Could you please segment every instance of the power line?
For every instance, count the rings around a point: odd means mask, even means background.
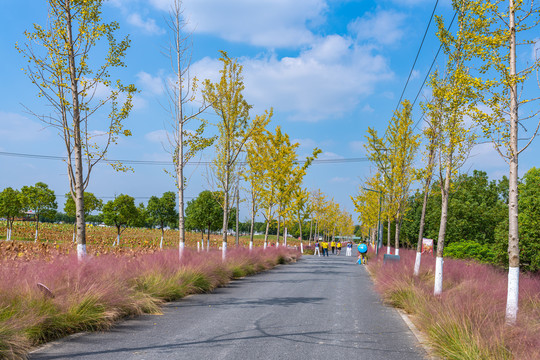
[[[414,106],[431,72],[434,65],[442,47],[442,44],[441,44],[432,62],[430,67],[416,96],[412,105],[412,107]],[[450,24],[447,29],[449,32],[453,24],[457,14],[457,12],[455,12]],[[415,124],[413,131],[416,129],[419,123],[423,118],[423,115]]]
[[[435,4],[428,23],[426,28],[419,48],[416,55],[412,66],[407,79],[399,100],[396,106],[394,113],[397,112],[398,109],[400,105],[409,82],[413,72],[416,63],[424,43],[426,37],[436,9],[438,4],[438,0],[437,0]]]
[[[104,162],[109,163],[115,163],[119,162],[128,165],[159,165],[164,166],[169,165],[173,165],[173,161],[144,160],[140,160],[122,159],[118,160],[110,159],[103,159]],[[66,161],[67,157],[38,154],[32,154],[9,152],[0,152],[0,156],[4,156],[50,160],[59,160]],[[324,159],[316,159],[311,163],[318,164],[327,164],[350,163],[370,161],[367,157],[358,157],[356,158]],[[186,164],[191,165],[208,165],[212,163],[211,161],[193,161]],[[297,163],[305,163],[305,160],[298,160]],[[241,165],[245,165],[245,162],[237,162]]]

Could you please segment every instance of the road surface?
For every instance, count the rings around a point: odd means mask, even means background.
[[[245,359],[254,360],[273,359],[368,359],[375,360],[408,359],[423,359],[427,356],[397,311],[382,304],[364,267],[354,263],[355,257],[342,256],[323,257],[305,256],[295,264],[280,266],[265,273],[232,282],[228,287],[218,289],[210,294],[195,295],[166,305],[162,316],[148,315],[121,322],[109,332],[76,335],[44,346],[31,354],[30,359],[138,359],[188,359],[192,360]]]

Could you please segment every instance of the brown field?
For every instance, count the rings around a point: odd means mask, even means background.
[[[43,223],[39,225],[39,237],[38,242],[34,242],[35,222],[15,222],[12,231],[12,242],[0,241],[0,259],[13,259],[27,260],[39,258],[52,259],[55,255],[76,253],[76,245],[72,242],[73,236],[73,225],[67,224],[55,224]],[[112,246],[116,236],[116,227],[104,227],[87,224],[86,232],[87,238],[87,252],[94,256],[105,254],[131,254],[152,253],[159,250],[161,230],[157,229],[135,228],[127,228],[121,235],[120,246]],[[163,248],[178,248],[178,230],[165,230]],[[186,248],[197,249],[197,243],[201,238],[201,233],[186,232]],[[210,234],[210,248],[217,249],[221,246],[222,238],[221,234]],[[0,240],[6,240],[6,221],[0,221]],[[240,236],[240,246],[249,246],[249,236]],[[254,246],[263,246],[264,238],[258,235],[254,240]],[[235,246],[235,237],[228,235],[228,246]],[[288,245],[293,246],[299,245],[298,241],[288,238]],[[269,236],[269,242],[275,243],[275,236]],[[207,239],[205,234],[204,247],[206,248]]]

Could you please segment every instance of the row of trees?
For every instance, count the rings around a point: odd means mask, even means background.
[[[286,214],[282,222],[286,230],[280,229],[277,218],[270,222],[250,222],[238,223],[238,228],[235,228],[237,210],[233,207],[229,218],[228,229],[235,229],[238,233],[252,234],[256,232],[276,235],[276,241],[283,237],[287,234],[311,241],[320,236],[327,238],[335,236],[351,236],[355,230],[351,215],[342,209],[331,200],[326,200],[324,195],[319,191],[313,191],[305,198],[300,209],[288,206],[295,211]],[[175,192],[165,192],[161,197],[151,196],[146,206],[142,203],[136,205],[134,197],[122,194],[105,203],[91,192],[85,192],[85,217],[95,223],[113,226],[117,229],[117,237],[113,245],[119,245],[122,232],[129,227],[158,227],[161,231],[160,248],[162,246],[165,228],[178,228],[178,217]],[[7,188],[0,192],[0,217],[7,218],[7,240],[11,240],[11,232],[15,219],[24,218],[28,210],[35,214],[36,230],[36,242],[40,220],[49,222],[58,221],[76,224],[75,204],[69,193],[65,195],[64,213],[57,213],[56,195],[46,184],[40,182],[33,186],[24,186],[21,191]],[[222,203],[223,192],[206,190],[187,203],[185,229],[192,231],[201,231],[202,239],[206,231],[208,242],[210,233],[221,231],[223,215]],[[73,238],[75,242],[76,231],[75,227]]]
[[[279,127],[273,133],[266,129],[273,113],[271,109],[260,115],[249,114],[252,107],[243,97],[244,86],[241,65],[222,50],[220,60],[223,66],[218,81],[202,81],[190,76],[191,38],[184,30],[186,24],[180,0],[173,0],[169,16],[170,47],[167,54],[171,61],[172,73],[166,84],[169,101],[170,122],[174,133],[170,150],[174,166],[178,200],[179,254],[181,258],[185,241],[184,191],[186,187],[183,170],[196,153],[214,144],[216,156],[212,165],[213,190],[224,194],[218,199],[222,208],[223,258],[227,247],[227,231],[234,192],[238,193],[241,178],[250,186],[253,222],[259,208],[269,223],[276,219],[279,227],[287,219],[294,217],[301,220],[305,215],[306,192],[300,185],[308,167],[321,150],[315,149],[302,165],[298,162],[296,151],[298,144],[291,144],[288,137]],[[128,36],[117,41],[116,35],[119,25],[115,22],[105,23],[102,18],[101,9],[104,0],[75,1],[69,0],[49,0],[49,20],[46,27],[34,23],[33,31],[25,32],[29,42],[17,48],[29,62],[25,70],[40,95],[55,109],[50,116],[35,115],[46,124],[57,128],[65,144],[70,193],[75,210],[77,251],[80,260],[86,255],[85,219],[87,208],[85,194],[93,167],[105,157],[110,145],[115,144],[119,136],[130,136],[131,132],[122,125],[132,109],[132,98],[137,88],[111,79],[111,70],[126,66],[123,60],[130,44]],[[205,132],[208,122],[203,118],[204,112],[211,109],[217,114],[217,136],[206,136]],[[109,94],[103,98],[95,95],[98,88],[106,89]],[[93,136],[97,128],[102,135],[98,144]],[[112,164],[118,170],[127,170],[122,164]],[[102,65],[96,60],[103,56]],[[111,110],[104,111],[108,103]],[[98,119],[109,119],[105,123]],[[247,163],[243,169],[240,163]]]
[[[522,149],[518,147],[518,131],[521,126],[527,132],[526,120],[534,119],[540,113],[531,105],[536,98],[529,92],[537,86],[526,83],[540,67],[540,59],[518,59],[516,38],[520,34],[519,44],[530,45],[536,42],[533,30],[540,20],[540,10],[531,2],[517,1],[453,0],[453,7],[456,12],[457,30],[453,33],[441,17],[437,17],[438,36],[447,59],[444,69],[436,71],[430,78],[431,98],[423,106],[425,122],[423,132],[425,144],[425,168],[416,170],[409,166],[405,174],[400,174],[418,145],[418,138],[412,135],[410,108],[408,101],[403,102],[383,137],[378,137],[376,131],[370,130],[366,148],[377,169],[377,173],[366,181],[365,187],[377,191],[381,196],[377,199],[376,193],[362,189],[355,202],[365,229],[375,228],[375,209],[382,205],[383,215],[396,223],[396,254],[399,246],[398,236],[403,216],[411,202],[407,202],[411,182],[416,178],[422,180],[422,207],[418,224],[417,257],[414,273],[418,275],[422,239],[425,231],[433,231],[431,221],[434,211],[426,215],[433,176],[438,175],[436,186],[440,191],[440,208],[437,212],[438,224],[436,233],[430,232],[437,242],[434,294],[442,293],[444,243],[456,232],[456,224],[449,221],[455,214],[450,214],[452,198],[459,180],[458,174],[472,147],[481,138],[492,142],[496,150],[509,163],[507,201],[503,209],[507,211],[508,294],[506,314],[507,323],[516,323],[520,261],[519,236],[519,223],[528,216],[519,216],[518,156],[531,142],[537,133],[539,122],[534,123]],[[408,118],[398,128],[400,133],[409,133],[401,142],[393,131],[403,118]],[[491,221],[496,222],[498,214],[493,213]],[[472,222],[470,218],[462,221]]]
[[[93,212],[102,211],[95,219],[108,225],[117,227],[117,237],[116,244],[120,244],[120,235],[128,227],[153,227],[157,226],[162,230],[161,247],[163,242],[163,232],[165,227],[175,227],[178,222],[178,214],[176,210],[176,197],[174,192],[166,192],[160,197],[152,196],[149,200],[146,207],[141,202],[137,207],[133,197],[122,194],[104,204],[102,200],[96,197],[93,193],[84,192],[85,204],[84,213],[87,218]],[[16,219],[25,218],[29,215],[33,215],[36,224],[35,241],[38,240],[40,219],[54,219],[57,207],[56,196],[46,183],[39,182],[32,186],[23,186],[20,191],[9,187],[0,192],[0,217],[6,218],[7,226],[6,240],[11,240],[13,223]],[[70,219],[76,218],[76,208],[74,200],[68,192],[64,206],[65,218]],[[74,242],[76,235],[76,227],[74,233]]]

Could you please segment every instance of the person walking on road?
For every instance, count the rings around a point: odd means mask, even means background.
[[[342,245],[340,241],[338,239],[337,245],[336,243],[337,251],[337,255],[340,255],[341,251],[341,249]]]
[[[321,243],[323,254],[323,258],[326,254],[327,258],[329,256],[328,251],[328,247],[329,245],[327,241],[323,240],[322,245]]]
[[[346,256],[352,256],[352,243],[350,242],[347,243]]]
[[[336,244],[334,240],[332,240],[331,244],[330,244],[332,252],[333,255],[335,251],[335,248]]]
[[[318,240],[317,240],[314,245],[314,255],[318,255],[319,257],[321,256],[319,248],[319,244]]]

